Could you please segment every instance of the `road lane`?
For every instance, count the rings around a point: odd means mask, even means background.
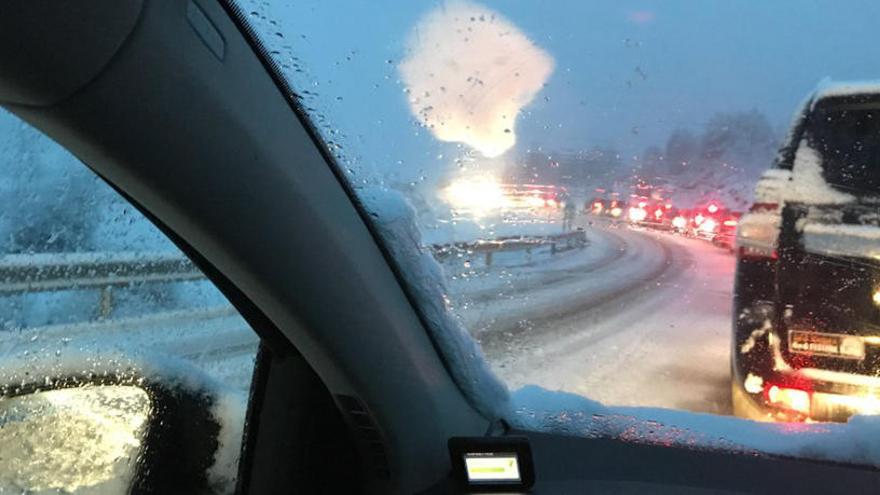
[[[499,301],[486,301],[478,316],[465,314],[465,321],[485,321],[487,313],[494,315],[490,324],[471,328],[496,372],[513,388],[528,384],[578,393],[611,405],[666,407],[722,414],[730,414],[728,371],[731,293],[734,257],[704,241],[683,238],[665,233],[599,226],[588,230],[588,237],[612,236],[620,241],[622,254],[598,265],[584,266],[579,275],[553,280],[544,285],[532,283],[533,291]]]

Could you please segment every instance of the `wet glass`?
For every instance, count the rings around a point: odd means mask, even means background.
[[[0,490],[18,493],[100,493],[107,494],[127,492],[133,480],[152,408],[148,394],[137,386],[99,386],[42,391],[14,397],[0,399],[0,450],[3,454],[3,461],[0,465]]]
[[[311,119],[326,147],[382,236],[461,387],[479,404],[505,402],[479,379],[483,362],[508,390],[509,410],[521,426],[596,435],[879,464],[877,459],[857,453],[872,422],[880,369],[870,365],[880,348],[877,321],[880,291],[865,245],[878,245],[876,213],[818,207],[850,200],[830,185],[876,188],[874,110],[847,113],[811,136],[797,123],[818,120],[818,101],[843,94],[880,94],[880,84],[841,85],[838,81],[878,76],[864,61],[880,56],[870,18],[880,11],[875,3],[727,2],[645,2],[636,7],[613,2],[349,2],[343,7],[315,1],[238,1],[234,2],[292,89],[291,100]],[[842,251],[817,264],[819,235]],[[822,288],[848,294],[834,299],[829,312],[820,312]],[[806,426],[799,424],[853,419],[849,425]],[[832,447],[818,446],[827,433],[844,440]],[[736,420],[730,416],[780,422],[772,426]],[[800,266],[810,280],[790,275]],[[846,269],[833,268],[842,255]]]
[[[48,385],[62,373],[85,374],[101,363],[116,366],[115,355],[187,371],[195,382],[204,382],[221,397],[222,405],[210,412],[222,427],[216,460],[206,475],[222,494],[234,490],[244,418],[259,339],[239,314],[203,273],[163,234],[135,208],[61,146],[6,111],[0,109],[0,376],[17,369],[31,380]],[[52,429],[51,415],[33,417],[44,433],[45,445],[33,445],[34,452],[45,452],[45,459],[32,458],[32,465],[7,463],[7,454],[17,453],[14,436],[0,437],[0,452],[16,483],[34,490],[73,490],[72,485],[87,487],[86,478],[104,486],[126,486],[128,473],[95,452],[103,433],[72,435],[68,427]],[[69,400],[64,410],[75,416],[71,428],[85,428],[77,415],[104,421],[86,399]],[[75,391],[42,392],[28,401],[35,406]],[[69,455],[79,446],[80,452],[99,456],[77,460],[95,460],[96,465],[69,463]],[[141,415],[122,411],[114,421],[135,421]],[[83,480],[55,468],[61,464],[82,472]],[[118,449],[102,451],[102,455],[122,455]],[[52,452],[52,448],[64,449],[68,458]],[[107,419],[107,429],[116,424]],[[117,475],[121,480],[103,480]]]
[[[880,136],[880,106],[876,105],[856,104],[848,106],[828,107],[817,113],[810,126],[810,134],[823,158],[823,176],[834,187],[860,195],[869,196],[880,196]]]

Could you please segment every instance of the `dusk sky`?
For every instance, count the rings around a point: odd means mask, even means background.
[[[584,149],[594,145],[611,145],[630,155],[652,144],[663,144],[672,129],[683,126],[698,131],[715,112],[760,110],[780,132],[785,129],[798,103],[825,77],[839,80],[880,78],[880,45],[876,31],[880,3],[871,0],[843,1],[762,0],[750,1],[539,1],[517,0],[466,4],[490,9],[512,24],[554,63],[548,80],[517,116],[515,152],[539,146],[548,151]],[[469,147],[443,143],[413,123],[417,120],[408,105],[399,65],[412,52],[409,44],[414,28],[431,12],[456,5],[434,2],[358,1],[346,6],[313,0],[260,8],[275,25],[266,24],[261,29],[281,59],[293,55],[302,72],[287,68],[296,88],[318,94],[306,98],[306,105],[326,117],[327,129],[344,133],[344,154],[358,165],[386,170],[391,167],[398,178],[432,173],[434,160],[447,161]],[[276,29],[283,37],[271,36]]]

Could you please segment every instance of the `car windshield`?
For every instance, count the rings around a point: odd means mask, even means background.
[[[794,208],[813,194],[828,203],[850,203],[849,193],[833,188],[878,188],[875,110],[838,112],[816,129],[813,143],[801,124],[814,117],[813,101],[832,95],[858,95],[877,86],[844,82],[880,76],[866,61],[880,58],[874,19],[880,14],[878,2],[648,1],[394,1],[350,2],[234,0],[237,13],[299,111],[303,113],[387,252],[457,383],[480,411],[524,428],[643,441],[790,455],[880,465],[876,438],[880,368],[880,332],[875,321],[880,301],[880,272],[867,262],[880,256],[880,215],[869,210],[855,214]]]
[[[880,108],[848,107],[844,106],[827,108],[817,113],[810,128],[815,148],[821,153],[823,160],[823,176],[833,187],[863,195],[868,194],[873,196],[880,195]]]

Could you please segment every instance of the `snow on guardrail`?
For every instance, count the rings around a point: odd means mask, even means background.
[[[87,253],[55,253],[15,254],[0,256],[0,294],[27,292],[81,289],[149,282],[168,282],[201,279],[204,275],[188,258],[176,253],[91,252]]]
[[[446,244],[433,244],[432,247],[435,258],[441,261],[461,253],[474,254],[478,253],[485,255],[487,267],[492,264],[493,253],[499,252],[522,251],[530,252],[534,249],[549,246],[552,254],[565,250],[584,247],[588,244],[586,234],[583,229],[579,228],[562,234],[543,236],[511,236],[488,240],[479,240],[472,242],[458,242]]]

